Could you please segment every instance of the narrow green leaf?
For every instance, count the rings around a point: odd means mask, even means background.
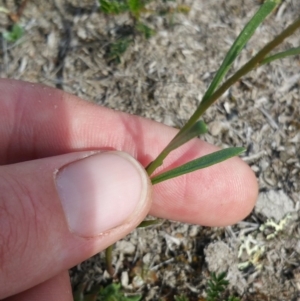
[[[245,148],[241,147],[234,147],[225,149],[212,153],[191,161],[178,167],[160,174],[150,179],[153,185],[169,179],[183,175],[197,170],[202,169],[221,162],[225,160],[238,155],[245,151]]]
[[[166,148],[165,150],[169,153],[187,142],[192,139],[207,132],[207,127],[203,120],[199,120],[189,129],[180,136],[174,138]]]
[[[107,54],[110,61],[115,61],[116,63],[120,63],[121,61],[121,56],[125,53],[129,46],[132,41],[128,38],[123,38],[119,39],[110,45],[109,48],[108,54]]]
[[[205,94],[202,99],[201,103],[193,114],[176,136],[174,140],[179,137],[184,136],[186,131],[194,125],[205,111],[218,97],[218,93],[222,92],[221,88],[226,87],[224,83],[214,94],[214,92],[228,71],[236,57],[237,57],[253,34],[256,29],[263,21],[282,0],[266,0],[260,7],[259,9],[252,19],[251,19],[237,38],[227,54],[221,66],[217,72],[213,80]],[[162,164],[163,160],[167,157],[168,153],[163,150],[156,159],[147,166],[148,175],[150,175]],[[165,147],[168,148],[169,146]]]
[[[200,104],[196,111],[186,124],[181,130],[182,131],[189,127],[206,111],[206,109],[222,95],[236,82],[243,76],[260,65],[260,64],[270,52],[283,42],[287,38],[293,34],[300,28],[300,17],[292,23],[284,30],[272,40],[268,43],[253,57],[243,66],[223,83],[222,86],[217,89],[206,102],[205,104],[201,103]]]
[[[129,10],[129,7],[125,1],[107,0],[99,0],[100,8],[100,9],[103,13],[110,14],[119,14]]]
[[[128,0],[128,4],[130,12],[134,14],[134,15],[139,14],[139,13],[143,7],[143,5],[142,0]]]
[[[286,51],[281,52],[274,55],[272,55],[266,58],[260,62],[259,66],[270,63],[276,60],[285,58],[291,56],[297,55],[300,54],[300,47],[295,47],[297,48],[292,48]]]
[[[227,54],[222,64],[216,74],[213,80],[203,98],[201,102],[204,102],[210,97],[224,77],[230,68],[232,64],[236,58],[240,53],[246,44],[252,36],[257,28],[273,10],[279,3],[279,1],[273,0],[266,0],[261,6],[254,16],[252,18],[246,25],[233,44]]]
[[[190,127],[196,122],[203,113],[207,106],[207,102],[209,102],[211,97],[218,86],[227,73],[235,59],[240,53],[246,44],[254,33],[257,28],[281,1],[279,0],[266,0],[260,7],[259,9],[249,22],[246,25],[228,52],[225,58],[217,72],[213,80],[208,89],[203,97],[201,102],[197,109],[188,121],[177,135],[181,135],[181,132]]]
[[[192,128],[204,111],[204,107],[208,104],[205,103],[210,100],[210,98],[224,77],[227,73],[233,62],[243,49],[246,44],[254,33],[257,28],[281,1],[279,0],[266,0],[260,7],[259,9],[249,22],[248,22],[231,47],[226,56],[221,66],[217,72],[213,80],[202,99],[200,104],[197,109],[188,121],[179,132],[174,139],[183,139],[188,129]],[[155,169],[162,164],[162,160],[169,154],[164,150],[157,158],[157,159],[152,162],[150,166],[148,166],[149,170],[148,174],[152,174]]]
[[[152,37],[155,33],[156,32],[145,24],[144,23],[138,22],[135,27],[137,31],[144,35],[145,38],[148,39]]]
[[[24,32],[24,31],[21,25],[17,24],[14,24],[11,30],[3,33],[3,38],[8,41],[11,42],[15,42],[21,38],[23,36]]]
[[[199,120],[189,129],[188,129],[183,133],[179,136],[175,136],[175,137],[167,146],[156,159],[156,160],[150,163],[146,168],[148,175],[151,175],[154,170],[158,167],[162,165],[164,159],[169,153],[187,142],[192,139],[207,132],[207,127],[203,120]]]

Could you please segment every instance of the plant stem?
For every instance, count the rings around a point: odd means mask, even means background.
[[[262,61],[260,62],[259,66],[270,63],[276,60],[283,59],[290,56],[299,55],[300,53],[300,47],[295,47],[297,48],[292,48],[282,52],[278,53],[277,53],[274,55],[269,56]]]
[[[114,273],[114,269],[112,265],[112,257],[113,245],[112,245],[107,248],[106,247],[105,254],[106,268],[111,277],[113,277]]]
[[[183,127],[177,134],[173,139],[177,138],[180,135],[184,135],[212,104],[236,82],[243,76],[248,73],[255,68],[258,67],[265,57],[275,48],[279,45],[288,37],[294,33],[300,26],[300,18],[295,21],[289,26],[281,33],[270,42],[262,49],[240,69],[232,76],[223,83],[220,88],[215,91],[212,95],[200,104],[194,113]],[[149,176],[160,166],[169,153],[168,149],[169,143],[165,149],[161,152],[155,160],[148,165],[146,169]]]
[[[259,65],[260,63],[265,57],[270,52],[279,45],[288,37],[294,33],[300,26],[300,18],[299,18],[289,26],[281,33],[270,42],[261,50],[249,61],[240,69],[232,76],[224,82],[222,86],[214,92],[212,96],[207,99],[206,101],[201,103],[195,112],[185,125],[180,131],[177,136],[192,126],[206,110],[210,106],[224,93],[236,82],[243,76],[248,73]]]
[[[155,160],[150,163],[146,168],[146,170],[149,176],[151,176],[151,175],[158,167],[162,165],[163,161],[169,153],[167,150],[168,145],[158,156]]]

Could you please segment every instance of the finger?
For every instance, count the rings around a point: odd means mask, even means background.
[[[176,178],[173,180],[160,183],[155,186],[153,192],[153,205],[150,211],[152,215],[161,217],[195,224],[199,223],[206,226],[224,226],[233,224],[243,219],[250,213],[254,206],[257,198],[258,190],[257,180],[250,168],[238,158],[234,158],[202,170]],[[215,151],[214,146],[210,149]]]
[[[82,101],[76,97],[57,90],[22,82],[3,80],[0,83],[1,98],[0,105],[0,137],[2,144],[0,151],[0,158],[4,164],[41,157],[45,157],[79,150],[94,149],[115,149],[124,151],[132,155],[145,166],[152,161],[174,136],[178,132],[174,129],[152,121],[123,113],[117,112]],[[250,168],[239,159],[231,159],[221,164],[175,179],[154,186],[154,194],[153,205],[150,213],[160,217],[192,223],[217,226],[231,224],[245,217],[252,209],[256,200],[258,189],[256,178]],[[196,139],[186,145],[171,153],[160,170],[176,166],[216,150],[217,148],[200,140]]]
[[[72,291],[68,272],[64,272],[36,286],[21,293],[5,299],[5,301],[56,301],[60,300],[67,301],[73,301]]]
[[[127,154],[118,152],[82,152],[62,155],[49,158],[8,165],[0,167],[0,189],[1,193],[0,206],[0,299],[4,298],[33,287],[53,277],[106,248],[133,230],[143,219],[149,210],[150,202],[149,178],[140,164]]]

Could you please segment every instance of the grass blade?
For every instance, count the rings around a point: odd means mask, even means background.
[[[3,32],[3,38],[9,42],[15,42],[20,39],[23,35],[24,33],[24,29],[18,24],[14,24],[11,30],[12,31],[9,31]]]
[[[230,68],[232,64],[236,58],[240,53],[246,44],[252,36],[257,28],[266,18],[280,2],[276,0],[267,0],[262,4],[260,8],[252,18],[246,25],[233,44],[227,54],[222,64],[216,74],[213,80],[205,94],[201,102],[203,102],[210,97],[224,77]]]
[[[168,171],[162,173],[150,179],[153,185],[169,179],[183,175],[197,170],[202,169],[223,161],[230,158],[238,155],[245,151],[245,148],[241,147],[233,147],[217,151],[212,153],[191,161],[187,163]]]
[[[205,94],[202,99],[201,103],[197,109],[182,129],[183,132],[186,129],[191,127],[199,118],[203,112],[202,108],[207,106],[207,102],[209,102],[211,97],[218,86],[227,73],[236,58],[240,53],[246,44],[254,33],[257,28],[282,0],[266,0],[260,7],[259,9],[249,22],[246,25],[228,52],[222,64],[216,74],[213,80]],[[181,131],[177,134],[181,136]]]
[[[213,94],[207,101],[205,104],[201,103],[197,110],[199,117],[204,113],[206,109],[224,93],[236,82],[243,76],[260,65],[260,64],[271,51],[279,45],[287,38],[293,34],[300,28],[300,18],[298,18],[283,31],[271,41],[268,43],[253,57],[233,75],[224,82]],[[194,117],[195,113],[194,114],[191,118]]]
[[[206,109],[210,106],[213,101],[214,92],[222,80],[224,78],[235,59],[238,56],[257,28],[281,1],[282,0],[266,0],[260,7],[256,14],[252,18],[246,25],[243,30],[237,38],[232,46],[228,52],[222,64],[205,94],[202,99],[201,103],[193,114],[187,122],[183,127],[178,133],[173,140],[180,138],[195,124]],[[169,148],[169,144],[162,153],[147,167],[147,171],[150,176],[154,172],[156,168],[160,166],[168,154],[165,150]],[[169,143],[172,144],[172,141]],[[172,150],[175,148],[171,148]]]
[[[143,9],[143,4],[141,0],[128,0],[128,4],[130,12],[131,12],[136,19],[139,19],[139,15],[141,11],[142,7]]]
[[[180,136],[174,138],[170,143],[166,149],[169,153],[187,142],[192,139],[207,132],[207,127],[203,120],[199,120],[189,129],[183,134]]]
[[[286,51],[278,53],[274,55],[272,55],[266,58],[260,62],[259,66],[270,63],[276,60],[285,58],[290,56],[299,55],[300,53],[300,47],[295,47],[297,48],[292,48]]]
[[[129,10],[129,8],[126,2],[122,1],[122,2],[114,0],[99,0],[100,8],[101,11],[106,14],[119,14]]]
[[[135,27],[136,30],[143,35],[147,39],[151,38],[155,33],[155,30],[152,29],[145,24],[140,22],[138,22]]]
[[[207,127],[203,120],[199,120],[189,129],[188,129],[181,135],[174,138],[160,154],[156,159],[154,165],[153,163],[154,161],[149,164],[146,168],[148,175],[151,175],[155,169],[163,164],[164,159],[169,153],[187,142],[192,139],[207,132]]]

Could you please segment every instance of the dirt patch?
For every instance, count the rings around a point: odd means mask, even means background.
[[[273,222],[267,221],[268,213],[256,209],[245,221],[231,227],[212,229],[198,226],[167,222],[157,228],[137,230],[116,245],[114,252],[114,263],[119,279],[128,291],[144,293],[145,300],[173,300],[174,294],[185,293],[193,299],[203,296],[209,272],[227,270],[232,292],[238,294],[242,300],[299,300],[300,233],[298,212],[300,201],[300,105],[300,61],[298,56],[262,67],[252,72],[236,84],[205,114],[204,119],[210,128],[204,139],[221,147],[242,145],[248,147],[243,159],[251,165],[259,180],[261,199],[265,193],[279,200],[287,200],[289,209],[281,219]],[[191,8],[189,15],[175,14],[171,18],[150,14],[144,18],[158,33],[148,41],[138,36],[123,56],[120,65],[107,63],[107,48],[117,38],[120,31],[129,20],[127,15],[106,17],[100,12],[96,1],[55,0],[51,1],[33,0],[28,3],[21,20],[26,35],[13,44],[1,39],[1,77],[12,78],[41,83],[64,90],[104,106],[150,118],[177,127],[183,124],[195,109],[229,47],[246,22],[257,10],[260,1],[248,0],[202,0],[181,2]],[[280,7],[258,30],[234,65],[235,70],[292,20],[299,16],[300,2],[295,0],[285,0]],[[77,266],[70,272],[75,286],[83,282],[87,283],[87,289],[96,284],[110,282],[104,268],[103,253]],[[299,32],[282,44],[282,49],[299,46],[300,36]],[[0,5],[13,11],[17,9],[16,1],[2,0]],[[5,15],[0,14],[0,27],[3,32],[11,23]],[[221,260],[226,252],[229,263]]]

